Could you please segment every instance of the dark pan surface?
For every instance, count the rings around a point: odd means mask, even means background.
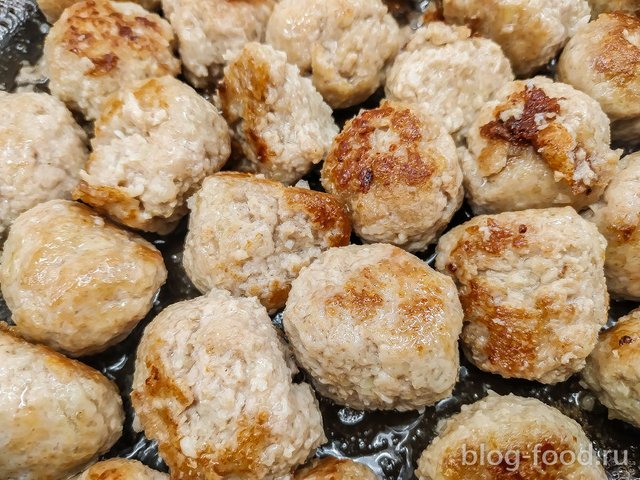
[[[319,449],[318,456],[333,455],[357,458],[371,466],[385,479],[412,479],[416,462],[422,451],[435,436],[435,429],[439,421],[459,411],[461,405],[481,399],[490,389],[502,394],[512,392],[519,395],[534,397],[556,407],[582,424],[605,463],[610,478],[623,480],[640,479],[640,431],[622,422],[608,420],[605,408],[598,404],[590,393],[581,388],[576,377],[553,387],[525,381],[509,381],[481,372],[463,360],[459,383],[453,396],[422,412],[397,413],[361,412],[339,407],[327,400],[320,398],[328,443]],[[130,390],[136,348],[145,325],[166,306],[181,300],[196,297],[198,293],[185,276],[181,266],[181,253],[186,227],[184,222],[176,233],[167,238],[149,237],[163,253],[169,272],[169,280],[162,289],[148,318],[142,322],[127,340],[104,353],[84,360],[115,381],[122,392],[127,412],[127,420],[123,436],[106,457],[119,456],[138,459],[155,468],[166,470],[154,444],[132,430],[132,410],[128,397]],[[11,90],[15,88],[15,77],[24,61],[34,62],[39,56],[47,27],[33,0],[0,0],[0,89]],[[612,303],[612,321],[631,310],[635,305],[628,303]],[[455,218],[451,225],[463,222],[470,214],[463,209]],[[313,188],[320,189],[316,171],[308,179]],[[0,298],[0,318],[9,318],[6,307]],[[420,256],[427,261],[433,261],[433,249]],[[355,113],[357,109],[339,115],[344,118]],[[618,451],[618,463],[610,452]],[[276,315],[273,322],[280,325],[280,316]]]

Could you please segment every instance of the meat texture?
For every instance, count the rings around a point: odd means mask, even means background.
[[[171,232],[188,210],[186,201],[199,187],[205,177],[220,170],[230,155],[230,138],[227,125],[220,113],[194,90],[172,77],[166,76],[142,81],[110,97],[106,102],[99,118],[95,124],[95,136],[92,141],[93,151],[81,175],[81,181],[74,193],[74,197],[92,206],[115,221],[132,228],[161,233]]]
[[[204,293],[214,288],[225,289],[237,296],[256,296],[271,313],[283,307],[292,283],[302,268],[310,264],[325,250],[331,247],[348,245],[350,236],[350,226],[345,211],[336,199],[323,193],[295,187],[285,187],[280,183],[247,174],[235,173],[219,173],[205,180],[202,190],[190,199],[191,216],[184,252],[184,266],[188,275],[197,288]]]
[[[509,378],[521,378],[551,384],[563,381],[584,367],[586,358],[595,346],[599,331],[608,319],[608,299],[603,268],[606,242],[593,225],[583,219],[570,207],[477,216],[442,236],[437,247],[436,267],[456,280],[465,317],[462,339],[465,355],[480,369]]]
[[[293,363],[288,360],[288,353],[265,310],[255,299],[238,299],[221,290],[214,290],[206,296],[175,304],[164,310],[146,329],[137,353],[132,396],[133,405],[146,435],[158,442],[160,454],[171,470],[171,479],[216,479],[220,478],[273,479],[286,476],[298,465],[304,463],[318,445],[325,440],[319,407],[310,387],[304,383],[292,383],[292,378],[297,372]]]
[[[454,142],[451,137],[437,120],[408,105],[385,101],[379,108],[363,111],[347,123],[332,145],[322,170],[322,184],[326,191],[337,196],[348,210],[355,232],[367,243],[381,242],[390,243],[411,251],[421,251],[434,241],[447,225],[463,201],[462,176]]]
[[[317,391],[338,403],[357,409],[394,409],[402,411],[422,408],[450,396],[457,379],[459,362],[458,339],[462,326],[462,311],[453,282],[432,269],[418,258],[396,247],[384,243],[364,246],[356,245],[328,250],[319,259],[303,270],[294,282],[283,316],[285,331],[299,364],[310,374]]]

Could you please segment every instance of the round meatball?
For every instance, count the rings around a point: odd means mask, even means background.
[[[164,282],[167,274],[160,252],[152,245],[136,235],[111,225],[85,206],[71,201],[55,200],[39,205],[21,215],[14,224],[5,244],[0,267],[0,282],[4,298],[19,331],[28,339],[43,343],[72,356],[87,355],[97,353],[123,340],[151,308],[155,294]]]
[[[596,347],[587,361],[587,365],[582,372],[583,383],[595,392],[600,401],[608,408],[610,418],[620,419],[640,428],[640,309],[636,309],[628,315],[620,319],[614,327],[602,333]]]
[[[598,333],[608,319],[608,297],[603,269],[606,243],[593,224],[584,220],[570,207],[505,213],[489,216],[478,216],[443,235],[438,243],[436,267],[454,278],[457,284],[465,316],[465,325],[462,335],[463,347],[468,358],[481,369],[508,378],[522,378],[550,384],[563,381],[583,367],[597,340]]]
[[[500,45],[511,62],[515,73],[520,76],[529,76],[553,59],[566,43],[580,27],[588,23],[590,16],[590,7],[586,0],[443,0],[443,14],[447,22],[470,25],[476,32],[493,40]]]
[[[518,478],[533,480],[561,479],[566,480],[606,480],[607,476],[599,461],[591,443],[578,423],[560,412],[536,399],[519,397],[514,395],[502,396],[491,393],[487,397],[471,405],[463,406],[461,413],[455,415],[439,426],[439,435],[423,453],[418,462],[416,477],[420,480],[476,480]]]
[[[323,165],[322,184],[326,191],[337,196],[347,209],[354,229],[360,238],[369,243],[381,242],[390,243],[411,251],[424,250],[444,229],[463,201],[462,178],[454,141],[439,122],[416,109],[392,102],[383,102],[379,108],[364,111],[348,122],[335,140]],[[415,213],[426,206],[430,207],[420,215]]]
[[[77,124],[62,102],[49,95],[37,93],[8,93],[0,91],[0,180],[0,246],[13,222],[20,214],[41,203],[52,199],[69,197],[78,180],[80,171],[87,158],[86,134]]]
[[[53,23],[59,19],[65,9],[79,2],[81,0],[37,0],[38,6],[50,23]],[[148,10],[157,10],[160,5],[160,0],[128,0],[139,4]],[[114,0],[117,1],[127,1],[125,0]]]
[[[95,137],[92,141],[93,151],[81,176],[81,181],[74,193],[74,197],[90,205],[120,223],[133,228],[160,233],[169,233],[188,211],[186,201],[199,187],[204,178],[222,168],[230,153],[230,139],[227,125],[223,118],[209,102],[188,86],[172,77],[165,77],[146,80],[109,98],[105,103],[101,116],[95,124]]]
[[[478,37],[472,37],[469,29],[465,27],[453,27],[440,22],[431,22],[416,31],[402,53],[399,54],[388,72],[385,90],[388,99],[415,104],[429,114],[443,122],[447,131],[453,135],[456,141],[460,141],[482,105],[504,84],[514,79],[509,63],[499,46],[490,40]]]
[[[267,26],[266,37],[267,42],[287,54],[288,61],[296,64],[304,75],[310,75],[315,86],[332,108],[346,108],[363,102],[383,84],[385,66],[396,54],[400,46],[401,38],[398,25],[381,0],[281,0],[276,6]]]
[[[45,41],[44,58],[47,68],[51,93],[61,99],[72,109],[82,112],[88,120],[94,120],[99,116],[102,104],[108,96],[140,80],[167,75],[176,76],[180,71],[180,62],[173,55],[174,35],[168,22],[133,3],[102,0],[88,0],[79,2],[65,10],[60,19],[51,29]]]
[[[459,366],[458,339],[461,331],[463,314],[454,284],[449,278],[436,272],[418,258],[394,246],[383,244],[365,246],[355,245],[327,250],[319,259],[303,270],[294,282],[283,316],[285,330],[299,364],[309,373],[318,391],[338,403],[357,409],[395,409],[403,411],[421,408],[450,396],[457,379]]]
[[[270,178],[292,185],[303,176],[316,164],[322,161],[338,129],[332,117],[332,112],[308,79],[301,77],[297,68],[287,63],[285,54],[265,45],[250,42],[242,51],[239,56],[226,67],[223,81],[218,89],[224,115],[232,129],[234,139],[239,148],[236,170],[261,173]]]
[[[191,213],[183,260],[187,274],[196,287],[204,293],[214,288],[225,289],[237,296],[255,296],[272,313],[284,306],[292,283],[302,268],[310,264],[325,250],[331,247],[347,245],[351,236],[348,217],[339,202],[328,194],[295,187],[286,187],[279,183],[247,174],[229,172],[213,175],[205,180],[202,188],[189,202]]]
[[[86,470],[81,474],[71,480],[169,480],[169,475],[150,469],[138,461],[119,458],[115,458],[104,461],[95,464]]]
[[[640,301],[640,152],[623,158],[620,163],[620,168],[599,202],[592,205],[583,213],[584,217],[596,224],[601,233],[607,240],[607,247],[605,259],[605,272],[609,291],[613,296],[631,300]]]
[[[600,13],[620,11],[632,13],[637,15],[640,14],[640,0],[588,0],[591,6],[593,18],[597,18]]]
[[[172,305],[155,318],[145,331],[137,353],[132,396],[133,405],[147,437],[157,441],[160,452],[175,478],[247,478],[277,478],[288,474],[297,465],[304,463],[317,446],[325,440],[319,407],[310,386],[304,383],[291,383],[297,372],[282,341],[263,307],[254,299],[233,298],[227,291],[213,290],[206,296]]]
[[[559,59],[557,73],[559,79],[582,91],[599,102],[603,110],[610,117],[613,138],[622,141],[640,143],[640,18],[622,13],[604,14],[583,28],[570,40]],[[640,11],[640,2],[636,3]]]
[[[162,0],[164,13],[169,20],[178,39],[180,54],[188,81],[197,87],[202,88],[213,85],[222,75],[223,69],[229,58],[236,57],[246,43],[262,41],[267,22],[278,0]]]
[[[3,427],[0,437],[0,479],[43,480],[66,478],[76,473],[100,455],[108,451],[121,435],[124,418],[121,399],[115,386],[97,371],[81,363],[67,358],[45,347],[28,343],[7,327],[0,326],[0,423]]]
[[[310,465],[297,471],[294,476],[294,480],[377,480],[378,476],[369,468],[365,465],[348,459],[340,459],[332,457],[326,457],[322,459],[313,461]]]
[[[528,80],[509,83],[500,90],[495,99],[484,105],[472,125],[467,138],[467,150],[462,150],[461,161],[468,200],[476,214],[570,205],[579,210],[598,200],[616,171],[619,153],[610,149],[609,120],[595,100],[565,84],[554,82],[544,76]]]

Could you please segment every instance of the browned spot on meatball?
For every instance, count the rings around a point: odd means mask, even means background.
[[[516,145],[526,146],[532,144],[536,139],[540,128],[536,120],[537,116],[542,115],[548,119],[555,118],[560,111],[560,106],[557,99],[548,97],[544,91],[537,87],[526,86],[524,90],[515,93],[510,96],[506,105],[500,106],[495,113],[496,119],[481,127],[480,132],[483,137],[490,139],[500,139]],[[510,106],[519,104],[523,102],[523,111],[520,117],[510,117],[506,121],[499,118],[500,114]]]
[[[526,234],[526,228],[523,230],[520,225],[517,229],[514,225],[502,225],[492,218],[487,218],[486,225],[482,227],[475,225],[466,228],[467,239],[457,245],[451,254],[451,258],[455,261],[459,254],[461,249],[468,254],[475,252],[480,251],[493,255],[501,255],[506,249],[517,248],[522,248],[527,245]],[[457,261],[452,264],[455,268]]]
[[[272,442],[272,435],[267,423],[270,415],[264,411],[251,418],[243,417],[238,422],[238,432],[236,438],[236,443],[233,448],[227,447],[222,450],[211,449],[199,457],[199,462],[202,466],[201,471],[207,471],[207,467],[223,477],[255,474],[261,470],[261,457],[265,450]]]
[[[627,335],[625,335],[619,339],[619,344],[621,346],[630,344],[634,342],[634,339],[631,337]]]
[[[378,108],[362,112],[348,123],[334,141],[325,163],[327,174],[340,189],[365,194],[374,188],[383,189],[387,186],[395,184],[414,186],[422,184],[429,180],[443,160],[434,150],[428,157],[420,153],[420,144],[423,140],[424,132],[420,119],[407,108],[398,109],[387,103]],[[397,139],[394,143],[385,143],[377,144],[376,132],[395,135]]]
[[[625,243],[630,241],[637,229],[637,225],[633,224],[615,223],[606,227],[613,235],[613,237],[621,243]]]
[[[270,163],[275,154],[271,149],[268,144],[259,134],[258,122],[266,113],[265,103],[271,79],[270,74],[270,66],[264,61],[257,58],[245,49],[238,58],[229,65],[225,73],[224,79],[219,86],[219,95],[224,116],[232,127],[241,121],[244,135],[255,153],[258,161],[264,163]]]
[[[142,17],[129,18],[113,8],[109,2],[98,2],[90,0],[73,6],[72,14],[66,19],[67,27],[61,40],[62,47],[80,57],[88,58],[93,64],[93,68],[89,69],[87,74],[93,76],[103,76],[118,68],[120,58],[116,52],[134,52],[139,56],[162,54],[166,49],[165,39],[160,35],[158,25],[150,19]],[[164,73],[170,73],[170,66],[164,66]],[[154,30],[153,35],[148,34],[149,30]]]
[[[118,217],[124,221],[131,221],[136,218],[140,207],[138,199],[125,195],[120,189],[112,187],[104,186],[95,187],[83,181],[81,181],[72,193],[72,198],[81,201],[90,205],[97,211],[105,215],[109,215],[114,205],[119,205]],[[91,163],[91,155],[88,162]]]
[[[554,172],[561,174],[561,178],[570,188],[574,195],[585,194],[589,195],[593,189],[592,180],[588,178],[573,178],[579,162],[586,162],[589,170],[593,171],[588,156],[584,159],[580,159],[581,147],[565,127],[561,123],[554,121],[560,111],[559,99],[548,97],[542,88],[527,85],[524,89],[511,95],[506,102],[498,107],[494,114],[496,119],[480,127],[480,134],[492,143],[481,154],[481,158],[487,155],[484,153],[496,148],[495,141],[503,141],[519,147],[532,147]],[[505,120],[499,117],[503,112],[517,105],[522,105],[522,114],[518,117],[512,116]]]
[[[594,65],[595,70],[606,76],[608,80],[620,86],[624,86],[638,77],[640,70],[640,19],[634,16],[620,12],[602,15],[611,20],[612,27],[606,35],[601,53],[595,58]],[[636,42],[631,42],[630,38],[635,35],[637,37]]]
[[[556,480],[564,477],[575,471],[579,470],[580,466],[576,452],[576,461],[572,464],[565,465],[559,460],[564,452],[575,452],[575,445],[558,436],[553,435],[538,439],[522,440],[506,438],[481,438],[484,456],[493,451],[500,452],[501,462],[489,462],[487,457],[482,461],[473,462],[465,461],[462,448],[449,449],[442,461],[442,478],[449,480],[478,480],[490,478],[494,480]],[[466,444],[466,452],[475,452],[479,458],[481,454],[480,445]],[[553,461],[556,457],[559,461]]]
[[[329,239],[329,246],[333,247],[338,246],[344,246],[349,244],[351,229],[349,220],[346,212],[341,204],[331,195],[319,192],[298,188],[292,188],[290,189],[285,189],[285,198],[290,208],[304,211],[310,217],[313,224],[319,227],[322,231],[334,232]]]
[[[378,312],[384,305],[384,298],[377,292],[378,286],[376,282],[377,278],[376,272],[369,267],[365,267],[355,273],[345,285],[343,293],[337,294],[327,300],[327,314],[334,316],[339,315],[341,311],[345,311],[353,318],[355,322],[362,323],[372,319],[376,316]]]
[[[569,317],[574,314],[576,308],[570,305],[560,306],[551,298],[542,296],[535,299],[535,308],[527,309],[510,307],[499,304],[479,282],[471,281],[467,289],[459,296],[466,318],[471,319],[475,325],[480,324],[487,328],[488,338],[481,351],[474,352],[487,357],[487,362],[500,372],[512,376],[526,378],[531,364],[538,360],[538,351],[553,334],[549,326],[549,319]],[[561,350],[569,350],[571,346],[562,344],[557,346]],[[464,337],[468,325],[463,332]]]

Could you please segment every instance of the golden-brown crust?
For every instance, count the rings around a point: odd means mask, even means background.
[[[123,51],[132,52],[136,55],[142,57],[165,51],[166,47],[163,35],[163,28],[154,20],[149,17],[141,16],[127,16],[115,9],[109,1],[88,0],[76,4],[69,9],[70,14],[66,18],[66,27],[61,38],[61,47],[79,57],[90,59],[94,66],[86,73],[91,76],[97,77],[109,74],[118,67],[121,60],[120,56]],[[161,63],[158,66],[160,74],[173,74],[174,66]],[[149,31],[154,31],[150,36]]]
[[[621,12],[616,12],[608,14],[602,14],[598,21],[607,20],[611,26],[602,42],[602,49],[594,59],[593,68],[604,75],[607,79],[621,87],[625,86],[638,78],[640,70],[640,44],[635,44],[629,41],[630,36],[640,36],[640,18]]]
[[[575,446],[559,436],[548,435],[544,438],[536,438],[529,442],[515,440],[506,444],[502,439],[493,438],[483,438],[482,446],[485,452],[500,452],[505,461],[495,464],[487,462],[468,462],[463,457],[464,451],[460,448],[449,449],[441,462],[442,469],[440,478],[448,480],[479,480],[489,478],[496,480],[557,480],[580,468],[579,463],[574,461],[572,465],[566,465],[561,461],[553,462],[545,461],[549,456],[560,459],[563,452],[574,452]],[[465,444],[466,452],[480,452],[480,445]],[[513,468],[515,458],[508,458],[508,453],[515,454],[519,454],[517,468]]]
[[[301,188],[294,188],[285,189],[285,198],[290,207],[296,209],[303,209],[309,216],[313,224],[321,230],[325,232],[333,232],[329,237],[328,247],[344,246],[349,244],[351,232],[351,225],[347,214],[343,207],[336,198],[328,194]]]
[[[491,166],[482,164],[483,159],[491,158],[490,152],[500,147],[501,141],[517,147],[532,147],[554,172],[559,173],[563,181],[571,188],[571,192],[575,195],[585,194],[589,195],[599,180],[587,182],[574,176],[577,166],[577,152],[581,149],[564,125],[553,120],[560,114],[560,99],[548,97],[544,90],[536,86],[526,85],[523,89],[510,95],[506,101],[494,110],[494,120],[480,127],[480,134],[490,143],[479,155],[480,169],[488,173]],[[522,105],[522,114],[518,117],[512,116],[505,120],[501,117],[502,113],[518,105]],[[585,161],[590,162],[588,156]]]
[[[268,63],[252,55],[248,50],[244,49],[240,55],[226,70],[224,80],[220,82],[218,92],[224,117],[232,124],[243,119],[243,131],[247,141],[256,155],[257,160],[262,163],[269,164],[275,155],[265,140],[259,135],[257,125],[259,121],[266,113],[265,104],[268,91],[271,82],[270,67]],[[239,111],[230,108],[232,104],[239,105]]]
[[[363,480],[363,478],[376,478],[372,471],[367,471],[368,467],[347,459],[340,459],[333,457],[326,457],[315,461],[309,466],[301,469],[295,473],[294,480]]]
[[[343,312],[350,316],[355,323],[365,323],[374,319],[387,308],[387,301],[382,294],[380,286],[393,282],[400,298],[393,327],[389,330],[389,334],[409,339],[420,353],[424,352],[425,343],[429,341],[423,330],[428,325],[432,324],[432,319],[442,317],[445,309],[442,286],[438,278],[426,274],[424,266],[416,259],[410,257],[402,250],[394,248],[393,253],[373,266],[366,266],[351,273],[341,292],[334,295],[326,300],[327,315],[338,318]],[[439,335],[444,332],[432,331],[431,335]]]
[[[361,112],[358,116],[348,122],[343,130],[335,139],[326,160],[323,175],[334,184],[336,189],[357,193],[366,194],[372,189],[378,188],[382,189],[390,185],[399,184],[414,186],[428,182],[436,170],[434,163],[443,163],[436,152],[432,151],[432,158],[424,158],[420,144],[424,134],[423,122],[407,107],[397,108],[385,101],[379,108]],[[398,136],[398,142],[387,147],[386,151],[380,153],[374,149],[372,144],[375,131],[386,130]]]
[[[600,337],[600,342],[609,342],[609,346],[612,354],[621,359],[628,358],[633,361],[636,361],[637,357],[640,353],[640,317],[633,317],[623,322],[620,322],[612,328],[602,333]]]

